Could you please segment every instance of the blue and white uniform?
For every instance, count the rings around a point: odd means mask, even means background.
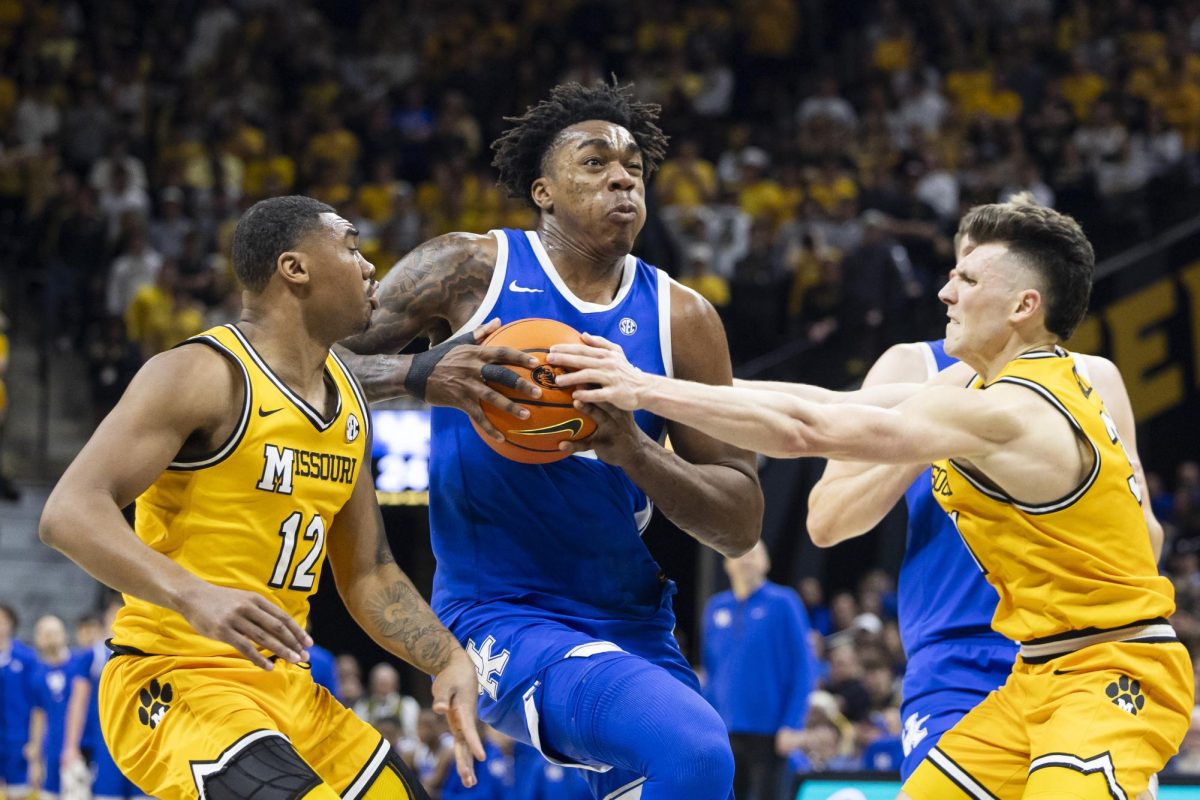
[[[898,580],[898,622],[907,657],[901,707],[903,751],[902,776],[906,780],[937,740],[990,692],[1002,685],[1011,673],[1017,646],[990,628],[999,597],[994,589],[988,584],[951,521],[934,498],[930,468],[925,470],[905,492],[908,514],[906,549]],[[958,361],[945,354],[943,340],[924,343],[929,378]]]
[[[11,792],[22,792],[27,786],[27,765],[22,751],[28,741],[32,691],[32,680],[37,658],[34,649],[14,639],[9,648],[0,653],[0,722],[4,726],[0,738],[0,775]]]
[[[721,720],[699,695],[699,684],[672,636],[675,620],[670,599],[676,591],[640,539],[653,511],[648,497],[623,472],[588,451],[545,466],[515,463],[490,450],[458,409],[432,409],[430,509],[432,544],[437,560],[432,606],[474,660],[481,682],[480,717],[495,728],[540,750],[549,760],[585,769],[597,798],[624,797],[715,796],[683,789],[701,777],[648,774],[671,749],[650,738],[707,742],[709,725],[729,751]],[[588,303],[575,296],[559,276],[534,231],[492,231],[498,243],[497,264],[484,300],[462,332],[498,316],[505,323],[531,317],[551,318],[622,345],[629,362],[647,373],[672,375],[670,280],[662,271],[627,255],[618,291],[609,304]],[[640,410],[635,421],[650,439],[663,440],[664,420]],[[650,729],[658,725],[675,725],[672,735]],[[579,715],[596,717],[589,725],[579,724]],[[597,687],[614,686],[606,695]],[[707,759],[720,767],[721,757]]]
[[[39,660],[34,669],[32,684],[32,706],[44,711],[46,719],[45,730],[41,747],[41,753],[45,771],[45,775],[39,796],[57,795],[60,789],[60,761],[64,739],[66,711],[75,670],[74,660],[69,657],[63,663],[52,665]]]
[[[125,777],[113,760],[101,733],[98,706],[99,682],[103,669],[111,654],[104,642],[100,642],[88,649],[80,651],[74,657],[75,675],[88,681],[90,688],[88,716],[81,741],[81,749],[90,754],[93,772],[92,792],[94,800],[119,800],[145,797],[144,793]]]

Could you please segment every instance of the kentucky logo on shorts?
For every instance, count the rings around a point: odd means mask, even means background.
[[[152,679],[150,683],[139,691],[139,698],[138,717],[142,724],[146,725],[152,730],[156,728],[169,708],[174,698],[174,690],[170,683],[160,684],[157,679]]]
[[[1140,681],[1132,680],[1126,676],[1121,676],[1118,681],[1111,682],[1105,690],[1106,694],[1111,700],[1113,704],[1135,716],[1145,706],[1145,698],[1141,692]]]
[[[473,639],[468,639],[467,653],[476,670],[479,687],[479,694],[486,692],[493,700],[497,699],[498,689],[498,679],[502,675],[510,656],[509,650],[503,650],[493,657],[492,650],[496,642],[494,637],[488,635],[480,647],[476,645]]]

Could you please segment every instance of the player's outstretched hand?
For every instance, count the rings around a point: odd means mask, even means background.
[[[420,368],[429,370],[424,394],[420,396],[432,405],[453,407],[462,410],[496,441],[503,441],[503,436],[488,420],[479,404],[484,402],[521,419],[528,417],[528,411],[493,389],[485,381],[489,380],[506,386],[535,399],[541,396],[541,388],[503,366],[516,365],[532,369],[540,363],[536,358],[518,349],[509,347],[483,347],[477,345],[500,327],[500,319],[493,319],[473,332],[448,341],[414,358],[412,369]],[[435,359],[429,366],[420,362]]]
[[[263,596],[256,593],[203,582],[188,594],[181,609],[181,613],[198,633],[229,644],[257,666],[269,672],[273,667],[272,661],[260,654],[259,649],[264,649],[294,664],[309,660],[307,649],[312,645],[312,639],[285,611]]]
[[[547,361],[554,365],[566,367],[574,371],[556,377],[555,382],[559,387],[576,387],[574,397],[576,401],[588,404],[607,404],[626,411],[631,411],[640,407],[642,394],[648,382],[647,375],[635,367],[627,360],[621,347],[601,337],[586,333],[582,335],[584,345],[552,345]]]
[[[445,716],[450,731],[454,738],[454,753],[458,775],[464,786],[470,789],[476,785],[474,762],[485,760],[484,749],[479,737],[476,722],[479,685],[476,670],[464,651],[459,650],[452,658],[449,664],[436,675],[433,686],[433,711]]]

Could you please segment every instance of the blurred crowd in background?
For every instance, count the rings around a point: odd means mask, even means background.
[[[457,0],[230,0],[0,0],[0,290],[14,333],[85,355],[96,420],[109,410],[143,360],[211,325],[237,319],[240,302],[227,255],[239,212],[261,197],[300,192],[330,203],[361,230],[362,250],[382,274],[417,243],[445,232],[536,225],[531,208],[495,187],[489,146],[506,123],[562,81],[634,83],[639,99],[660,103],[671,152],[648,188],[649,221],[636,251],[709,298],[724,317],[736,365],[791,345],[806,380],[836,387],[854,379],[891,342],[936,337],[943,314],[933,294],[953,260],[952,236],[964,209],[1022,192],[1079,218],[1103,258],[1195,214],[1200,187],[1200,1],[949,0],[824,3],[813,0],[494,0],[486,4]],[[788,742],[795,770],[893,768],[891,742],[899,735],[898,678],[903,668],[891,577],[874,571],[862,577],[858,591],[827,598],[815,579],[797,587],[812,622],[816,682],[804,728]],[[339,696],[394,741],[439,794],[448,771],[446,733],[439,718],[402,695],[390,666],[373,666],[365,678],[353,656],[338,658]],[[1200,468],[1189,462],[1173,476],[1150,475],[1180,609],[1172,621],[1196,654],[1200,643]],[[1172,769],[1200,773],[1200,715]],[[495,737],[490,745],[497,775],[515,773],[512,744]]]

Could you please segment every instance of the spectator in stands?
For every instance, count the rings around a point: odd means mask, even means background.
[[[123,317],[139,290],[156,282],[163,263],[162,256],[149,246],[144,230],[139,226],[135,226],[128,232],[124,247],[110,266],[104,304],[105,310],[110,317]]]
[[[16,612],[11,606],[0,603],[0,755],[4,756],[0,777],[0,785],[6,786],[8,800],[24,800],[28,792],[27,768],[25,747],[29,739],[31,681],[37,662],[36,650],[15,638],[19,620]]]
[[[782,769],[788,735],[804,728],[809,695],[815,685],[815,660],[808,643],[810,626],[807,613],[795,591],[766,580],[771,562],[765,545],[760,541],[749,553],[737,558],[726,558],[723,565],[733,588],[710,598],[704,611],[702,633],[702,662],[705,678],[703,693],[727,724],[735,761],[734,794],[750,800],[775,800],[783,796]]]
[[[361,718],[372,724],[378,719],[384,717],[398,717],[402,723],[404,735],[413,736],[416,732],[420,706],[414,698],[400,693],[400,677],[398,671],[390,663],[378,663],[369,672],[368,695],[353,706],[353,710]]]
[[[64,740],[66,713],[73,674],[66,630],[62,620],[54,616],[44,616],[37,621],[34,630],[34,642],[38,657],[29,685],[32,712],[29,728],[29,737],[25,752],[29,765],[29,782],[32,787],[52,797],[59,793],[61,782],[60,762]]]

